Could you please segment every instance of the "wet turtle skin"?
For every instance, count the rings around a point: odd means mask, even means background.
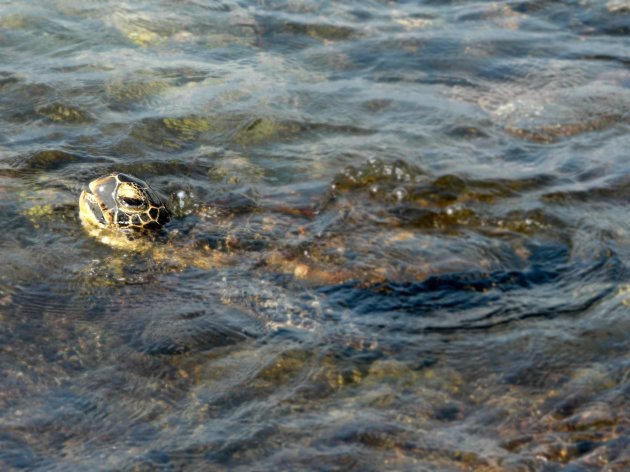
[[[160,229],[170,220],[171,214],[165,203],[165,198],[155,191],[145,182],[135,177],[125,174],[116,172],[91,181],[88,186],[81,194],[79,204],[81,221],[89,229],[122,230],[127,233],[155,231]]]

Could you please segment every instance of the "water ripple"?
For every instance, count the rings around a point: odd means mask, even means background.
[[[593,1],[417,2],[278,0],[262,1],[206,0],[138,2],[92,0],[80,2],[0,3],[0,464],[3,470],[532,470],[624,470],[628,468],[628,335],[630,232],[627,153],[629,113],[628,5],[620,0]],[[79,221],[77,198],[89,180],[115,170],[135,175],[166,194],[174,217],[158,236],[113,248],[89,236]]]

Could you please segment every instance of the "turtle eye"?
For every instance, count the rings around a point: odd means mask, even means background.
[[[132,208],[141,208],[144,206],[144,202],[142,199],[130,197],[122,196],[121,198],[120,196],[120,201],[126,206]]]
[[[122,183],[119,188],[117,194],[117,200],[121,207],[131,210],[137,211],[146,208],[147,204],[147,200],[142,190],[134,184]]]

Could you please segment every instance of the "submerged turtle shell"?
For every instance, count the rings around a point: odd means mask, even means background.
[[[170,220],[170,212],[167,207],[164,199],[145,182],[137,178],[121,173],[114,173],[93,180],[82,193],[80,197],[80,217],[84,225],[89,228],[123,230],[127,232],[153,230],[157,230]]]

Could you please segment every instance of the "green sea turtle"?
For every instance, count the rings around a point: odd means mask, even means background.
[[[375,161],[359,169],[349,168],[335,179],[330,191],[318,200],[306,201],[307,205],[288,207],[283,198],[250,197],[236,193],[214,197],[212,201],[194,204],[189,212],[182,215],[176,199],[169,208],[167,199],[142,180],[123,173],[114,173],[93,180],[80,196],[80,218],[90,234],[107,244],[127,251],[141,252],[151,260],[176,270],[190,268],[211,269],[229,266],[248,268],[256,273],[291,274],[295,278],[318,284],[337,284],[353,280],[368,285],[382,282],[420,280],[436,274],[476,270],[490,271],[503,269],[505,265],[527,265],[530,254],[544,241],[564,240],[563,233],[564,224],[541,210],[511,211],[497,215],[490,213],[494,204],[541,184],[537,181],[476,181],[446,174],[433,178],[400,163],[383,163]],[[492,258],[487,256],[485,246],[466,244],[462,234],[477,234],[478,239],[494,246]]]
[[[265,241],[275,240],[280,230],[277,226],[280,218],[275,223],[265,216],[258,224],[252,222],[252,216],[232,218],[228,215],[216,217],[213,208],[201,208],[197,218],[210,224],[199,224],[193,231],[187,231],[185,238],[180,237],[182,232],[173,226],[166,232],[163,226],[170,221],[173,215],[167,204],[168,199],[139,178],[121,172],[115,172],[92,180],[82,192],[79,199],[79,216],[88,233],[107,245],[117,248],[148,254],[155,262],[166,263],[170,268],[181,269],[192,267],[211,269],[244,261],[233,254],[235,249],[264,246],[267,250],[257,251],[257,257],[247,250],[246,260],[255,265],[272,266],[276,271],[293,273],[296,278],[328,282],[338,282],[351,276],[344,270],[336,266],[332,272],[318,268],[314,260],[307,260],[287,254],[276,247],[265,246]],[[220,250],[205,242],[211,233],[218,234],[222,240]],[[287,211],[289,219],[294,220],[296,211]]]
[[[89,183],[88,189],[84,189],[80,197],[80,216],[83,223],[86,227],[94,229],[111,229],[122,230],[127,233],[135,231],[159,230],[170,218],[171,214],[165,203],[165,198],[151,188],[146,182],[126,174],[116,172],[96,179]]]
[[[79,213],[81,221],[91,235],[98,237],[102,241],[113,246],[133,247],[139,245],[133,242],[140,235],[156,234],[171,218],[171,213],[167,206],[165,197],[153,189],[145,182],[135,177],[119,172],[115,172],[91,181],[86,189],[82,191],[79,201]]]

